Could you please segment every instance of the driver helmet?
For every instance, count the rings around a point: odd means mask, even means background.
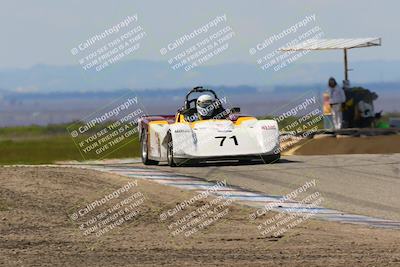
[[[196,107],[197,111],[201,116],[206,117],[211,117],[211,116],[213,113],[214,108],[213,104],[215,100],[215,97],[211,95],[205,94],[200,96],[199,96],[196,102]]]

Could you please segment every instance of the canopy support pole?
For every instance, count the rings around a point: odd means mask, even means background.
[[[348,66],[347,53],[347,49],[344,49],[344,64],[345,74],[344,72],[345,76],[345,81],[348,81]]]

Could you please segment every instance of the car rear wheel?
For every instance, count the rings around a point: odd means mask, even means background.
[[[158,161],[150,160],[148,157],[148,137],[147,132],[144,128],[142,131],[141,140],[141,157],[143,164],[148,165],[157,165],[158,163]]]

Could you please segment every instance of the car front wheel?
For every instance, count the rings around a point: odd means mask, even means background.
[[[169,133],[169,136],[167,146],[168,146],[167,151],[167,157],[168,165],[171,167],[176,167],[176,164],[174,160],[173,145],[172,141],[172,137]]]

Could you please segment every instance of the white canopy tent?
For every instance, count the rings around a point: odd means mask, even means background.
[[[376,37],[374,38],[366,38],[344,39],[310,39],[298,44],[291,46],[286,47],[282,47],[278,50],[283,51],[291,51],[314,50],[324,50],[343,49],[344,53],[345,80],[348,81],[348,74],[349,68],[348,70],[347,49],[360,48],[374,46],[381,46],[381,38]]]

